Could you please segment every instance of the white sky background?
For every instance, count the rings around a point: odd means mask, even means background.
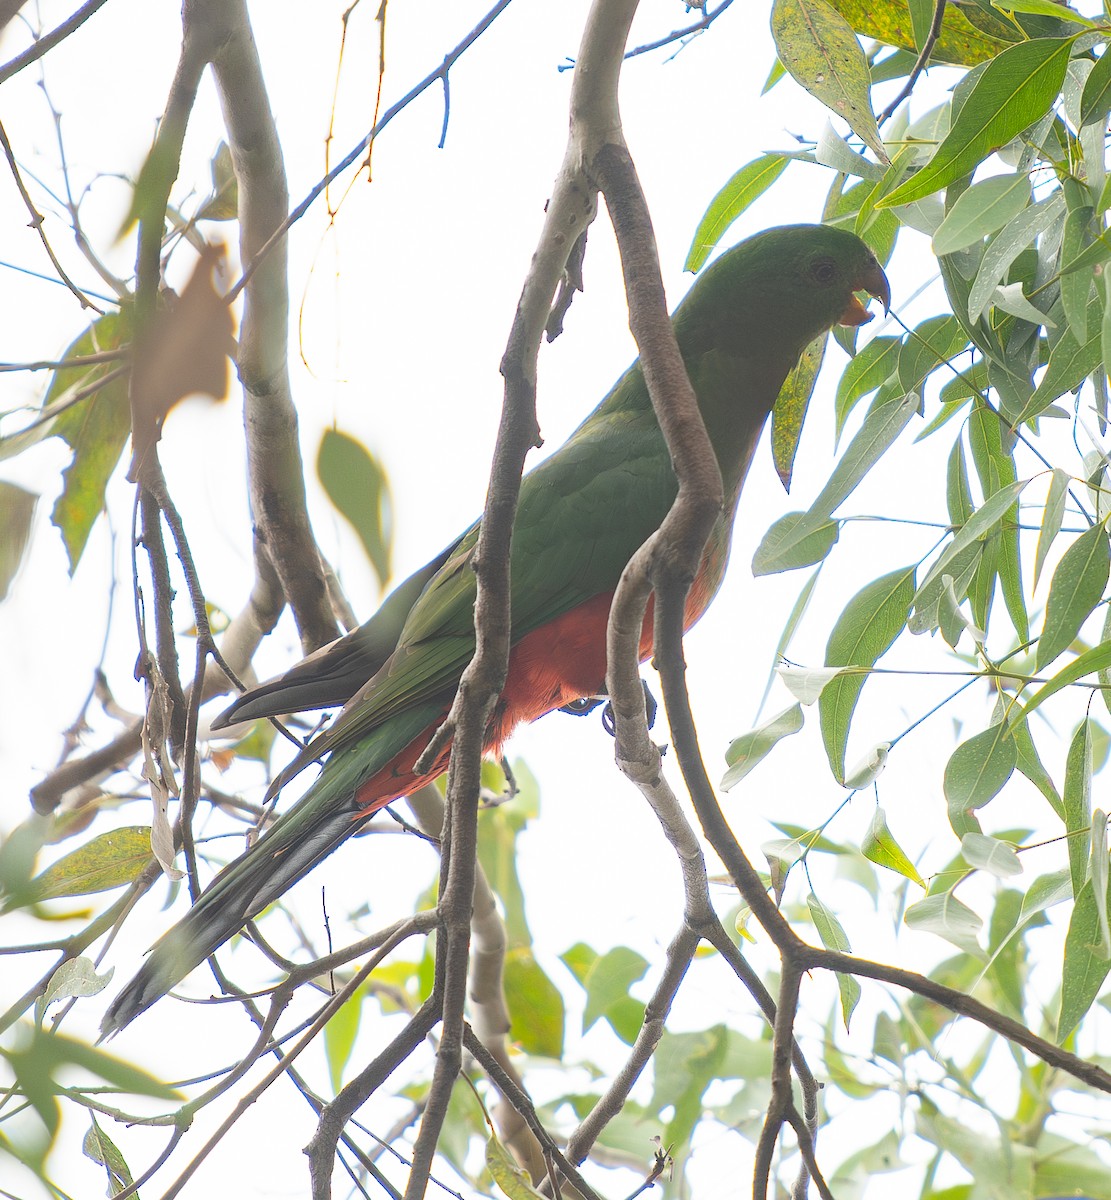
[[[322,431],[334,422],[380,455],[389,470],[396,518],[395,579],[402,579],[454,537],[481,509],[501,398],[499,360],[565,142],[570,74],[556,69],[576,54],[587,3],[518,0],[451,71],[451,121],[442,151],[443,90],[434,87],[392,123],[374,149],[374,183],[356,182],[330,229],[319,201],[290,237],[294,380],[316,529],[361,618],[373,612],[377,592],[359,545],[314,486],[311,467]],[[568,981],[555,956],[581,939],[600,949],[627,943],[657,963],[682,914],[678,870],[637,793],[617,774],[600,723],[555,715],[516,736],[511,747],[540,779],[542,818],[522,840],[520,865],[540,955],[556,980]],[[759,96],[773,53],[764,11],[740,4],[674,59],[659,51],[626,64],[621,91],[626,134],[649,198],[671,305],[690,285],[681,265],[704,206],[734,170],[764,150],[792,148],[791,132],[816,139],[827,113],[789,80]],[[51,767],[88,687],[105,626],[112,543],[102,518],[71,582],[59,536],[47,525],[67,452],[53,441],[2,468],[2,475],[43,493],[31,556],[0,616],[0,830],[24,819],[29,788]],[[793,497],[785,496],[763,447],[742,498],[731,574],[713,609],[688,639],[689,680],[710,775],[721,774],[727,741],[752,726],[778,637],[806,573],[752,580],[750,556],[769,524],[785,510],[807,506],[833,465],[831,392],[845,357],[832,345],[797,460]],[[179,52],[180,24],[175,5],[112,0],[79,35],[46,58],[46,83],[60,111],[74,189],[93,184],[83,215],[103,247],[127,208],[130,190],[114,173],[134,178],[148,148]],[[161,453],[210,601],[236,612],[252,577],[238,393],[225,406],[187,403],[168,418]],[[268,1],[251,10],[296,203],[322,174],[343,3]],[[603,213],[590,231],[585,294],[576,298],[562,338],[541,352],[539,407],[546,447],[557,448],[634,357],[612,234]],[[312,1115],[303,1102],[270,1096],[206,1164],[184,1194],[208,1196],[234,1178],[239,1196],[302,1195]],[[724,800],[725,811],[750,853],[773,834],[768,818],[817,825],[840,803],[810,710],[806,728]],[[430,851],[401,837],[350,844],[301,887],[314,921],[325,882],[333,915],[370,899],[374,926],[407,911],[434,871]],[[957,847],[946,825],[940,781],[953,727],[947,714],[897,748],[879,791],[897,837],[924,852],[923,873],[942,866]],[[923,554],[934,532],[869,524],[845,529],[791,654],[818,666],[830,625],[856,587]],[[389,7],[384,109],[434,67],[486,10],[483,3],[396,2]],[[6,293],[0,360],[56,356],[85,324],[75,300],[63,289],[2,268]],[[942,519],[944,438],[890,455],[841,510]],[[242,1036],[239,1015],[211,1019],[167,1001],[116,1040],[114,1050],[172,1078],[224,1061],[186,1040],[220,1021]],[[899,930],[893,905],[873,912],[860,889],[834,883],[819,865],[822,899],[859,910],[844,920],[857,952],[920,967],[950,953],[939,940]],[[352,17],[338,105],[333,160],[343,155],[369,127],[377,78],[374,6],[366,3]],[[57,182],[55,130],[31,69],[0,90],[0,114],[24,169]],[[873,681],[865,691],[849,759],[873,740],[895,736],[947,690],[939,683]],[[830,171],[796,164],[729,234],[726,243],[770,224],[819,218]],[[107,994],[72,1015],[67,1031],[88,1034],[145,947],[169,924],[156,887],[109,957],[118,974]],[[207,78],[191,122],[177,198],[209,191],[208,161],[223,133],[213,88]],[[723,977],[702,971],[680,997],[679,1016],[695,1028],[719,1017],[751,1029],[749,1000]],[[0,184],[0,260],[50,272],[10,181]],[[107,670],[118,701],[138,711],[130,595],[118,591]],[[700,1197],[733,1194],[748,1148],[730,1137],[693,1169]],[[890,273],[896,307],[926,278],[925,239],[907,232]],[[103,1182],[68,1138],[50,1161],[59,1183],[84,1196]],[[688,19],[675,0],[645,0],[632,43],[657,38]],[[60,210],[36,188],[52,242],[81,283],[97,282],[75,253]],[[828,830],[835,839],[859,844],[873,812],[873,798],[862,793]],[[257,659],[262,674],[289,665],[300,653],[288,616]],[[126,562],[130,487],[119,477],[112,484],[118,561]],[[4,407],[40,398],[47,377],[3,376]],[[814,999],[801,1031],[818,1036],[835,994],[825,981],[806,985]],[[1000,829],[1042,817],[1024,784],[1016,783]],[[991,704],[981,689],[952,711],[976,729],[987,725]],[[866,1052],[878,989],[868,984],[856,1028]],[[935,645],[918,643],[895,656],[946,665]],[[23,46],[26,33],[13,26],[0,46],[4,60]],[[44,29],[68,15],[69,5],[41,4]],[[922,300],[902,314],[911,325],[941,308]],[[113,252],[121,275],[132,270],[131,238]],[[828,1138],[822,1156],[831,1169],[848,1143]],[[1027,865],[1028,878],[1059,865],[1055,855]],[[355,1052],[362,1062],[377,1046],[372,1030]],[[211,980],[200,972],[192,992],[207,996]],[[4,930],[7,944],[38,934]],[[767,712],[790,703],[780,687]],[[1046,765],[1059,779],[1065,751]],[[146,819],[135,807],[120,822]],[[806,896],[799,878],[788,897]]]

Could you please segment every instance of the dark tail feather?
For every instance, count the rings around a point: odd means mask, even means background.
[[[170,990],[249,921],[303,877],[364,823],[353,805],[353,787],[347,791],[347,801],[332,805],[322,791],[335,792],[323,776],[309,793],[250,849],[223,869],[185,917],[156,943],[147,961],[111,1004],[101,1024],[101,1039],[118,1032]]]
[[[310,710],[341,707],[374,676],[393,652],[408,613],[428,582],[448,559],[454,547],[449,547],[395,589],[370,620],[357,629],[310,655],[284,674],[247,691],[211,722],[211,728],[215,731],[240,722]]]

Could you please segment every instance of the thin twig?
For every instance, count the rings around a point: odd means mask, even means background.
[[[88,1],[69,18],[54,29],[36,40],[33,45],[4,64],[0,66],[0,84],[42,57],[81,27],[89,18],[105,4],[107,0],[86,0]]]
[[[37,209],[24,183],[11,145],[4,126],[0,122],[0,143],[18,190],[31,217],[30,226],[34,228],[59,278],[77,299],[82,307],[91,309],[100,315],[104,315],[104,310],[95,305],[81,289],[72,280],[60,263],[45,233],[43,216]]]
[[[941,33],[946,4],[946,0],[936,0],[932,21],[921,51],[908,76],[907,81],[896,97],[883,111],[877,119],[877,124],[882,125],[891,117],[902,102],[909,97],[928,62],[930,56]]]

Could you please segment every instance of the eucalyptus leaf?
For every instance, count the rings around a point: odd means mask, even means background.
[[[883,207],[905,204],[935,192],[974,170],[990,153],[1039,120],[1056,100],[1064,79],[1073,44],[1072,38],[1039,38],[1008,47],[987,64],[955,118],[952,127],[928,164],[880,202]]]
[[[933,250],[936,255],[949,254],[967,247],[1002,228],[1027,208],[1031,197],[1030,181],[1025,174],[994,176],[974,184],[960,195],[933,236]]]

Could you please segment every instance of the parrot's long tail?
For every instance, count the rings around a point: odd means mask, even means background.
[[[114,1000],[101,1023],[101,1040],[119,1031],[164,995],[254,917],[283,894],[368,821],[375,811],[425,780],[396,780],[396,790],[369,801],[362,784],[385,766],[413,740],[410,721],[388,722],[371,739],[333,754],[318,780],[257,842],[218,874],[185,917],[158,941],[144,965]]]

